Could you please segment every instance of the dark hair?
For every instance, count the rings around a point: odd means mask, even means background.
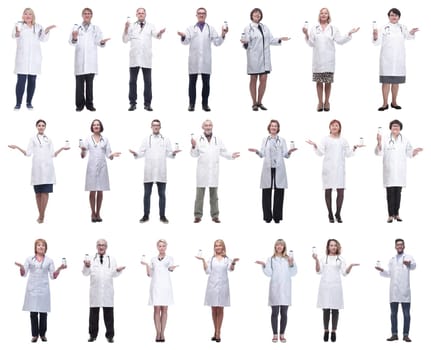
[[[93,131],[93,125],[96,121],[99,122],[100,126],[100,132],[101,134],[104,130],[104,128],[102,122],[98,119],[94,119],[91,124],[90,129],[92,133]]]
[[[46,123],[45,120],[40,119],[38,120],[37,120],[35,125],[37,128],[37,125],[41,122],[45,124],[46,127]]]
[[[278,127],[277,133],[281,132],[280,131],[280,124],[278,120],[273,119],[271,120],[270,121],[267,127],[268,132],[270,132],[270,127],[272,123],[276,123],[277,125],[277,129]]]
[[[159,123],[159,124],[161,128],[161,124],[160,120],[156,119],[154,119],[153,121],[152,119],[151,125],[151,127],[154,122]]]
[[[331,120],[329,124],[329,129],[331,125],[335,123],[337,123],[339,126],[339,134],[338,132],[339,136],[341,134],[342,126],[340,121],[336,119],[332,119],[334,120]]]
[[[253,13],[258,12],[259,12],[261,17],[259,21],[260,22],[262,20],[263,16],[263,14],[260,8],[254,8],[250,13],[250,19],[253,21],[252,17]]]
[[[87,7],[82,10],[82,14],[83,16],[84,12],[88,12],[87,11],[91,13],[91,15],[93,15],[93,11],[89,8]]]
[[[389,125],[389,129],[391,129],[393,125],[399,125],[401,131],[403,127],[403,125],[399,120],[395,119],[396,120],[392,120]]]
[[[403,239],[399,238],[396,238],[398,239],[395,239],[395,245],[400,242],[404,245],[405,245],[405,243]]]
[[[393,13],[399,17],[401,17],[401,13],[399,9],[395,8],[393,8],[389,10],[387,16],[388,14],[388,18],[392,12]]]
[[[199,7],[196,11],[197,13],[200,9],[201,10],[205,11],[205,14],[207,14],[207,12],[206,8],[202,7]]]

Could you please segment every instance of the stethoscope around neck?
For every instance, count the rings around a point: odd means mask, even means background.
[[[341,262],[341,258],[340,260],[339,255],[336,256],[336,262],[335,260],[336,264],[339,262]],[[328,264],[328,256],[330,255],[326,255],[326,259],[325,264]]]
[[[151,134],[149,137],[149,148],[153,147],[152,146],[152,137],[155,136],[159,136],[162,140],[164,143],[164,138],[160,133],[158,134]]]
[[[201,135],[199,141],[201,142],[207,140],[208,140],[205,135],[205,138],[204,135]],[[211,138],[211,139],[214,138],[215,145],[217,145],[217,139],[216,137],[212,135]],[[210,144],[210,141],[209,142]]]
[[[278,146],[281,142],[280,137],[277,135],[276,134],[275,141],[276,146]],[[265,144],[265,146],[267,145],[268,141],[269,141],[273,138],[271,135],[267,137]]]
[[[103,255],[104,259],[106,257],[108,260],[108,268],[112,267],[110,265],[111,261],[110,260],[110,256]],[[99,257],[101,256],[97,253],[96,253],[93,259],[94,262],[96,260],[99,255]]]
[[[211,34],[210,27],[206,22],[203,26],[208,28],[208,38],[211,38]],[[196,32],[197,33],[199,29],[200,32],[200,29],[197,23],[196,25],[195,23],[194,28],[194,32]],[[202,30],[203,32],[203,29]]]
[[[395,140],[392,135],[392,132],[390,136],[389,144],[395,145]],[[397,136],[401,138],[401,143],[402,141],[402,135],[400,134]]]

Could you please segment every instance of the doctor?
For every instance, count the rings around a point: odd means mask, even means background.
[[[151,103],[152,99],[152,83],[151,79],[152,57],[152,37],[160,39],[165,31],[165,28],[157,32],[153,24],[146,22],[146,10],[143,8],[137,8],[136,13],[137,21],[132,24],[128,21],[126,22],[122,38],[124,43],[130,42],[129,67],[130,78],[129,83],[129,100],[130,104],[129,111],[133,111],[136,109],[137,91],[137,79],[140,69],[142,69],[144,81],[144,108],[148,111],[152,111]]]
[[[199,223],[203,215],[203,203],[206,187],[209,187],[210,199],[210,211],[212,219],[215,223],[220,223],[219,217],[218,198],[217,192],[219,176],[219,159],[221,155],[227,159],[234,159],[240,156],[240,152],[228,152],[220,138],[214,136],[212,132],[213,124],[211,120],[205,120],[202,125],[204,132],[197,141],[191,137],[191,156],[198,158],[197,171],[197,183],[196,196],[194,210],[194,223]]]
[[[377,144],[375,150],[375,154],[380,156],[383,155],[383,183],[386,190],[388,210],[388,217],[387,222],[391,223],[395,220],[402,221],[399,215],[399,211],[402,187],[406,186],[407,157],[412,158],[424,149],[420,148],[413,149],[410,143],[400,132],[402,130],[403,124],[398,120],[392,120],[388,126],[392,133],[382,141],[382,136],[379,132],[377,135]]]
[[[207,12],[205,8],[198,8],[196,14],[198,21],[195,25],[188,27],[185,32],[176,32],[181,38],[182,45],[190,45],[189,50],[189,57],[188,61],[189,73],[189,111],[194,111],[196,99],[196,86],[197,76],[201,73],[202,83],[202,109],[207,112],[211,110],[208,105],[208,101],[210,90],[211,60],[211,42],[217,47],[224,42],[225,36],[228,31],[227,25],[224,25],[220,37],[214,28],[206,23]]]
[[[34,12],[30,7],[23,10],[22,20],[15,25],[12,35],[13,38],[16,39],[17,47],[14,73],[17,74],[16,95],[16,101],[15,110],[20,110],[26,83],[27,81],[27,87],[26,106],[29,110],[33,109],[32,103],[32,99],[35,91],[37,74],[41,74],[41,65],[42,57],[40,43],[48,40],[50,30],[56,27],[53,25],[49,26],[45,29],[39,24],[35,23],[35,16]]]
[[[389,23],[379,30],[373,28],[373,43],[376,45],[381,44],[380,61],[380,82],[382,85],[383,104],[377,111],[383,111],[389,109],[388,100],[389,92],[391,89],[392,97],[391,107],[395,109],[402,109],[397,103],[397,97],[399,89],[399,84],[404,84],[406,79],[405,46],[405,40],[410,40],[415,38],[415,33],[420,29],[414,28],[409,31],[406,26],[399,23],[401,12],[396,8],[391,8],[388,13]]]
[[[297,150],[295,147],[288,149],[285,140],[278,136],[280,129],[280,123],[276,120],[271,120],[267,128],[270,135],[263,139],[260,151],[254,148],[249,148],[249,151],[256,153],[259,157],[264,158],[261,176],[262,199],[263,219],[269,224],[273,218],[275,223],[279,223],[283,218],[283,212],[284,190],[287,186],[287,178],[284,158],[289,158],[292,152]],[[273,208],[271,208],[272,196],[272,189],[274,189],[274,201]]]
[[[76,111],[82,111],[85,106],[90,111],[96,111],[93,104],[93,84],[94,76],[98,73],[97,52],[97,46],[104,47],[106,43],[110,38],[103,39],[101,30],[96,26],[91,23],[93,13],[90,8],[84,8],[82,12],[83,21],[81,25],[75,25],[71,34],[69,41],[71,45],[75,46],[75,65],[76,87],[76,94],[75,99],[76,107]]]
[[[416,267],[416,263],[412,256],[404,253],[405,244],[403,239],[395,239],[395,248],[397,252],[396,256],[391,259],[386,270],[385,270],[379,266],[374,267],[379,271],[381,276],[390,278],[390,297],[391,319],[391,327],[392,335],[386,341],[393,341],[398,340],[398,323],[397,317],[399,305],[401,303],[404,318],[403,335],[403,340],[407,342],[412,342],[409,337],[410,321],[411,292],[410,290],[410,270],[414,270]]]
[[[171,158],[175,158],[176,154],[180,152],[179,148],[172,151],[171,143],[169,139],[165,137],[160,133],[161,123],[159,119],[155,119],[151,122],[152,134],[145,138],[138,152],[131,150],[129,150],[136,159],[144,157],[146,158],[144,171],[144,215],[140,220],[141,223],[147,222],[149,219],[152,188],[155,182],[157,185],[159,197],[159,211],[160,221],[167,224],[169,222],[165,215],[166,197],[165,197],[167,178],[167,166],[166,161],[167,157]]]
[[[114,315],[113,311],[114,301],[113,277],[119,276],[126,266],[117,267],[116,259],[106,254],[108,245],[106,239],[99,239],[97,242],[97,252],[93,259],[84,260],[84,266],[82,272],[84,276],[90,276],[90,305],[89,328],[90,337],[87,342],[94,342],[98,334],[99,312],[101,306],[103,309],[104,321],[106,329],[105,337],[109,343],[113,343],[114,331]]]
[[[312,65],[313,81],[316,82],[316,86],[318,101],[317,112],[330,111],[330,104],[329,99],[330,97],[332,84],[334,80],[335,62],[335,43],[341,45],[350,41],[352,34],[357,32],[360,28],[354,28],[345,36],[340,34],[339,30],[331,24],[331,17],[328,8],[321,8],[318,19],[319,24],[314,26],[310,29],[303,27],[303,31],[307,44],[313,48],[313,58]],[[325,99],[323,99],[323,92],[325,92]]]

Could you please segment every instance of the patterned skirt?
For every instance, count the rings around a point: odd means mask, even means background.
[[[312,81],[314,82],[329,83],[333,83],[334,81],[334,73],[332,72],[325,72],[321,73],[313,73],[313,76]]]

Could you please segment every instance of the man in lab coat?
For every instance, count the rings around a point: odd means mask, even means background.
[[[201,73],[202,83],[202,106],[203,110],[209,112],[210,110],[208,103],[210,88],[211,62],[211,42],[216,46],[221,45],[224,41],[228,28],[226,24],[223,26],[221,35],[220,37],[214,28],[206,23],[207,12],[205,8],[198,8],[196,14],[198,21],[195,25],[188,27],[185,32],[177,32],[181,39],[182,44],[186,45],[190,44],[189,51],[188,67],[189,69],[189,111],[194,111],[196,99],[196,86],[197,76]]]
[[[404,253],[405,244],[403,239],[395,239],[395,248],[397,252],[397,255],[391,259],[386,270],[379,266],[374,267],[379,271],[381,276],[386,277],[390,277],[390,297],[391,319],[391,327],[392,335],[386,341],[393,341],[398,340],[398,332],[397,317],[399,304],[401,303],[404,318],[403,335],[403,340],[407,342],[412,342],[409,337],[410,319],[410,306],[411,302],[410,279],[410,270],[414,270],[416,267],[416,263],[412,256]]]
[[[152,99],[152,83],[151,79],[152,57],[152,37],[160,39],[165,31],[165,29],[156,32],[154,25],[146,22],[146,10],[143,8],[138,8],[136,12],[137,21],[131,24],[129,21],[126,22],[122,38],[124,43],[130,42],[130,51],[129,55],[130,59],[129,68],[130,77],[129,84],[129,100],[130,104],[129,111],[133,111],[136,109],[137,91],[137,79],[140,69],[142,69],[144,81],[144,108],[148,111],[152,111],[151,103]]]
[[[113,343],[114,331],[114,321],[113,304],[114,298],[113,277],[118,277],[125,267],[118,267],[114,258],[106,254],[107,246],[107,242],[104,238],[97,241],[97,254],[91,259],[86,257],[82,272],[84,276],[90,276],[90,296],[89,337],[88,341],[93,343],[96,339],[98,334],[99,314],[100,307],[102,307],[106,331],[105,335],[109,343]]]
[[[91,23],[93,13],[90,8],[84,8],[82,12],[83,21],[81,25],[75,25],[71,34],[69,41],[71,45],[75,46],[75,66],[74,70],[76,78],[76,93],[75,97],[76,111],[82,111],[85,106],[90,111],[96,111],[96,110],[93,104],[93,84],[94,76],[98,73],[97,52],[97,47],[104,47],[109,38],[103,39],[101,30],[96,26]]]
[[[219,168],[219,158],[222,156],[228,159],[234,159],[240,156],[240,152],[228,152],[220,138],[214,136],[212,132],[213,124],[211,120],[205,120],[202,125],[204,132],[196,141],[192,136],[191,143],[191,156],[198,158],[197,171],[197,183],[196,196],[194,210],[194,223],[199,223],[203,215],[203,202],[206,187],[209,187],[210,197],[210,212],[212,219],[215,223],[220,223],[219,217],[218,198],[217,192],[218,188]]]
[[[129,150],[136,159],[144,157],[146,158],[144,171],[144,215],[140,220],[141,223],[147,222],[149,219],[152,188],[155,182],[157,185],[159,197],[159,209],[160,221],[167,224],[169,222],[165,215],[166,197],[165,197],[167,177],[167,170],[166,161],[167,157],[171,158],[175,158],[176,154],[181,151],[176,148],[173,152],[170,141],[160,133],[161,125],[160,120],[155,119],[151,122],[152,134],[145,138],[138,152],[131,150]]]

